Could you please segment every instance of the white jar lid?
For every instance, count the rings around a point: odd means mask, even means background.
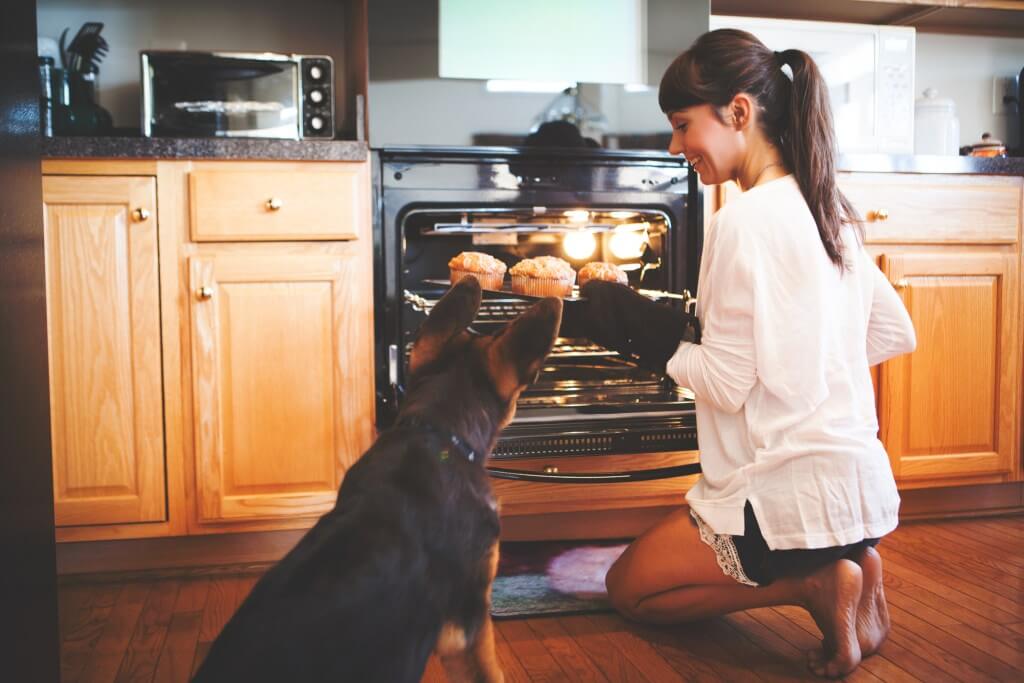
[[[951,98],[939,97],[936,89],[928,87],[923,93],[923,97],[915,100],[915,108],[918,110],[955,114],[955,102]]]

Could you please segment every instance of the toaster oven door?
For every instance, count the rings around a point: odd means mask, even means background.
[[[178,53],[143,53],[144,94],[143,131],[146,136],[193,137],[250,137],[299,138],[298,63],[283,56],[249,56],[182,52]]]

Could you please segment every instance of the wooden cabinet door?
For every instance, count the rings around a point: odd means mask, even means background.
[[[166,518],[156,202],[154,178],[46,176],[43,181],[53,471],[56,525],[62,526],[161,521]]]
[[[373,419],[362,400],[348,400],[354,392],[372,392],[372,384],[353,387],[350,369],[338,363],[365,346],[357,314],[363,308],[359,303],[349,306],[359,282],[353,277],[352,252],[324,253],[311,250],[307,253],[222,253],[192,257],[190,264],[195,451],[196,455],[195,487],[200,521],[252,520],[322,514],[333,506],[343,473],[367,445]],[[364,358],[371,382],[372,352]]]
[[[1016,451],[1017,384],[1019,377],[1017,338],[1017,275],[1012,255],[1005,253],[982,253],[949,249],[947,253],[883,254],[882,268],[901,294],[914,323],[918,341],[916,352],[887,361],[881,371],[880,413],[881,431],[896,476],[899,481],[934,480],[934,486],[956,484],[955,478],[1010,473]]]

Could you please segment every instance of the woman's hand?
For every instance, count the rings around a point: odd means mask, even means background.
[[[637,360],[642,366],[664,374],[666,365],[682,341],[700,344],[700,324],[696,316],[666,305],[654,302],[623,284],[594,280],[585,284],[580,293],[584,298],[583,326],[588,337],[600,345]]]

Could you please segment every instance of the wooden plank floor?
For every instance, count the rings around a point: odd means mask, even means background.
[[[847,681],[1024,681],[1024,516],[995,518],[906,524],[882,542],[880,549],[885,563],[885,582],[893,623],[892,633],[877,655],[868,659]],[[677,627],[647,627],[628,623],[613,614],[504,620],[497,622],[498,652],[508,683],[535,681],[630,681],[660,683],[671,681],[783,681],[815,679],[805,669],[803,651],[817,646],[819,634],[810,617],[797,607],[759,609]],[[63,683],[95,683],[107,681],[168,682],[187,681],[220,629],[255,583],[255,575],[105,583],[62,583],[60,598],[61,667]],[[449,680],[436,657],[430,660],[423,681]]]

